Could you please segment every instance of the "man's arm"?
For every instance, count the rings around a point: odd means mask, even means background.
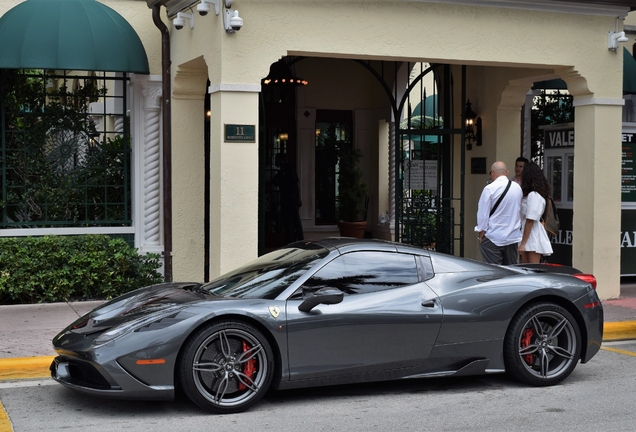
[[[480,242],[488,228],[488,224],[490,215],[489,214],[491,206],[490,204],[491,198],[491,192],[489,188],[484,188],[480,197],[478,205],[477,220],[477,225],[474,230],[479,233],[478,236]]]

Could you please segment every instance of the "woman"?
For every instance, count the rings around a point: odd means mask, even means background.
[[[536,163],[529,163],[524,166],[521,181],[521,187],[523,192],[523,196],[521,206],[521,215],[523,234],[518,250],[521,259],[521,263],[539,263],[543,255],[551,255],[553,251],[547,234],[540,220],[544,212],[546,201],[550,194],[550,185],[539,167]]]

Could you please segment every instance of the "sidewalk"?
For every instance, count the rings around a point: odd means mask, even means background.
[[[101,304],[103,301],[90,301],[86,302],[56,303],[25,305],[14,305],[0,306],[0,382],[15,379],[44,378],[49,376],[48,368],[55,355],[51,341],[54,336],[79,317]]]
[[[79,317],[101,304],[101,301],[0,306],[0,381],[34,378],[45,378],[49,376],[48,368],[55,354],[52,348],[51,340],[59,332]],[[614,300],[608,300],[603,302],[605,316],[604,341],[636,339],[636,280],[621,284],[621,298]]]
[[[608,341],[636,339],[636,279],[632,278],[628,280],[623,280],[621,284],[621,289],[620,298],[615,300],[607,300],[603,302],[604,314],[605,320],[603,341]]]

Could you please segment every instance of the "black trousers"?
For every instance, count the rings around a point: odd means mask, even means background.
[[[518,264],[518,243],[515,243],[501,247],[496,245],[486,237],[484,236],[479,246],[482,256],[482,260],[487,263],[505,265]]]

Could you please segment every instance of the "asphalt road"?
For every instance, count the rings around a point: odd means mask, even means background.
[[[116,401],[83,396],[50,381],[20,381],[0,383],[0,398],[15,431],[117,431],[122,430],[171,431],[318,431],[507,431],[549,431],[633,431],[636,423],[636,341],[604,343],[604,349],[586,365],[578,365],[573,374],[561,385],[544,388],[527,387],[502,375],[483,377],[417,380],[297,390],[271,393],[251,410],[241,414],[218,416],[206,414],[188,401],[161,402]]]

